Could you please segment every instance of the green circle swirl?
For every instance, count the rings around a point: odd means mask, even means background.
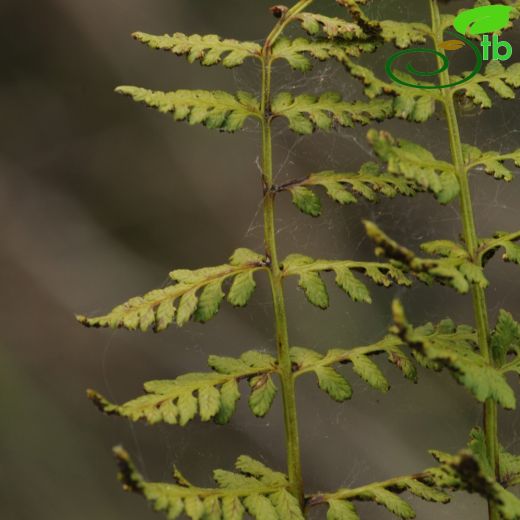
[[[395,75],[392,69],[394,62],[403,55],[421,53],[426,53],[433,54],[442,60],[442,65],[437,69],[433,71],[419,71],[409,62],[406,69],[412,74],[425,77],[438,75],[446,70],[449,66],[449,61],[446,55],[434,49],[427,49],[421,48],[407,49],[394,54],[386,61],[385,69],[388,76],[395,82],[407,87],[423,89],[440,89],[453,87],[459,85],[468,81],[478,74],[482,68],[483,62],[483,58],[479,48],[472,42],[460,34],[449,32],[466,43],[474,52],[476,59],[476,63],[474,68],[468,76],[455,82],[445,85],[422,85],[410,83],[402,80]]]

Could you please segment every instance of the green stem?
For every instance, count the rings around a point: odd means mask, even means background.
[[[463,152],[461,144],[461,137],[453,95],[454,89],[443,89],[442,94],[447,120],[452,158],[460,186],[460,199],[463,227],[463,234],[466,245],[472,259],[476,260],[478,256],[478,242],[471,194],[468,176],[469,174],[465,166]],[[489,343],[489,325],[485,291],[474,283],[471,290],[475,320],[478,334],[478,339],[481,353],[488,363],[494,364],[493,356]],[[484,427],[488,460],[490,464],[495,470],[495,475],[499,478],[499,456],[497,403],[490,398],[484,405]],[[439,8],[436,0],[430,0],[433,34],[436,50],[441,51],[439,45],[443,40]],[[499,515],[494,504],[488,501],[489,518],[493,520],[498,519]],[[440,80],[442,84],[447,84],[451,81],[447,70],[440,74]]]
[[[294,16],[311,4],[314,0],[301,0],[290,9],[284,15],[267,38],[264,45],[262,55],[262,98],[261,102],[262,124],[262,178],[264,193],[263,207],[264,225],[264,238],[266,253],[269,260],[271,287],[272,291],[276,328],[276,337],[283,404],[287,457],[288,474],[291,492],[297,497],[303,506],[304,497],[295,390],[295,382],[290,355],[287,320],[283,287],[283,278],[278,258],[276,236],[273,179],[273,164],[270,105],[271,99],[271,77],[272,47],[287,25],[292,21]]]

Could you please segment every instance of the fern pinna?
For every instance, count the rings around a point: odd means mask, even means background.
[[[249,350],[237,358],[209,356],[210,371],[144,383],[145,394],[124,404],[113,404],[93,390],[87,394],[102,412],[148,422],[183,426],[198,416],[202,421],[229,422],[245,383],[249,386],[248,404],[255,415],[263,418],[280,390],[283,404],[287,454],[286,473],[277,472],[246,456],[239,456],[234,471],[214,470],[215,488],[201,488],[191,483],[176,469],[172,483],[146,482],[121,446],[114,449],[124,489],[140,493],[171,520],[184,513],[192,519],[239,520],[247,513],[259,520],[294,520],[304,518],[310,508],[324,506],[328,520],[359,520],[355,502],[366,501],[381,505],[401,519],[415,518],[415,511],[402,495],[407,492],[428,501],[447,503],[452,489],[479,493],[488,500],[490,518],[520,519],[520,501],[505,488],[520,483],[520,459],[499,446],[497,427],[498,407],[515,408],[515,396],[505,377],[510,372],[520,373],[520,326],[507,311],[501,311],[495,330],[490,330],[486,309],[484,265],[500,249],[505,250],[504,259],[520,263],[520,233],[500,232],[490,239],[477,239],[467,173],[477,167],[500,179],[511,180],[510,161],[520,166],[520,151],[502,154],[460,144],[456,105],[461,98],[488,109],[492,103],[486,85],[503,98],[515,98],[513,88],[520,87],[520,64],[506,68],[495,62],[466,82],[442,89],[421,80],[419,90],[403,85],[416,80],[396,69],[392,71],[403,83],[382,79],[357,60],[363,53],[374,52],[387,41],[402,49],[432,40],[441,65],[443,34],[454,22],[452,15],[441,15],[436,0],[430,0],[432,25],[370,19],[367,0],[336,0],[346,16],[336,18],[309,11],[314,0],[300,0],[291,7],[277,6],[271,9],[278,21],[262,45],[209,35],[155,36],[136,32],[133,37],[152,48],[165,50],[206,66],[221,65],[232,68],[254,59],[261,65],[260,98],[250,93],[197,90],[155,91],[129,86],[119,87],[117,91],[182,121],[228,132],[239,131],[251,118],[261,127],[264,237],[261,253],[239,247],[225,264],[193,270],[179,269],[170,272],[172,284],[131,299],[99,318],[77,317],[86,326],[162,331],[173,324],[183,326],[190,320],[206,322],[215,316],[224,298],[234,307],[246,306],[262,276],[271,286],[276,332],[276,355]],[[349,363],[358,376],[383,393],[390,388],[374,357],[384,355],[406,378],[415,381],[417,373],[412,358],[427,368],[446,368],[484,404],[484,425],[471,431],[468,448],[454,455],[431,451],[438,464],[416,473],[370,484],[328,492],[308,492],[303,485],[294,380],[313,372],[319,387],[339,403],[352,397],[352,389],[337,367]],[[443,205],[459,197],[462,209],[463,243],[441,240],[423,244],[424,259],[391,239],[373,223],[365,222],[367,233],[377,243],[377,254],[388,257],[389,261],[325,260],[294,253],[283,259],[278,258],[275,223],[275,199],[287,191],[301,212],[319,217],[322,206],[316,188],[324,188],[327,195],[340,204],[431,191]],[[386,337],[371,345],[320,352],[290,345],[284,298],[284,280],[295,276],[310,303],[325,310],[330,302],[322,274],[331,272],[337,285],[355,302],[371,303],[370,292],[362,277],[386,288],[394,284],[408,286],[415,279],[430,284],[441,283],[473,296],[476,328],[446,321],[415,327],[407,322],[400,302],[393,302],[394,324]],[[421,124],[434,116],[438,104],[445,108],[452,154],[451,161],[439,160],[421,146],[373,129],[367,135],[378,161],[365,164],[358,172],[322,171],[282,185],[274,185],[271,126],[275,119],[284,118],[292,131],[303,135],[397,117]],[[365,85],[366,101],[349,102],[331,91],[316,95],[271,92],[272,62],[284,59],[295,71],[307,72],[314,60],[336,60]],[[520,2],[506,0],[511,21],[520,16]],[[442,86],[458,81],[445,69],[438,74]],[[288,26],[299,26],[306,36],[290,38],[285,35]]]

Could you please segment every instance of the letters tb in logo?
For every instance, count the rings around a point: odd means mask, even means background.
[[[484,36],[481,44],[483,52],[483,60],[495,60],[504,61],[508,60],[512,57],[513,51],[511,44],[508,42],[499,40],[498,35],[494,34],[491,41],[488,35]],[[492,51],[492,58],[490,58],[490,48]]]

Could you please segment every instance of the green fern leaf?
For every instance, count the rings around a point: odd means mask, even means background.
[[[400,483],[406,487],[407,491],[421,499],[426,501],[445,504],[450,501],[450,497],[443,491],[439,489],[425,484],[418,480],[410,479],[402,479],[404,480]]]
[[[397,175],[402,175],[406,178],[412,180],[420,186],[433,192],[438,200],[443,204],[450,202],[458,195],[460,189],[453,165],[444,161],[437,160],[428,150],[407,140],[395,140],[389,133],[372,130],[368,134],[368,139],[380,159],[385,162],[389,173]]]
[[[479,494],[491,502],[495,504],[497,510],[503,520],[517,520],[520,516],[520,499],[505,489],[491,476],[485,473],[479,462],[470,451],[462,451],[456,456],[440,453],[434,453],[435,457],[440,456],[442,462],[458,476],[462,485],[462,488]]]
[[[500,459],[500,482],[506,487],[517,485],[520,483],[520,456],[509,453],[502,446],[501,448],[499,459]]]
[[[376,100],[365,103],[360,102],[350,103],[342,100],[341,95],[334,93],[325,93],[318,97],[307,94],[295,96],[287,92],[277,94],[272,103],[272,112],[274,117],[283,117],[288,120],[290,129],[299,134],[311,134],[317,129],[328,131],[336,124],[340,126],[351,127],[356,123],[366,124],[373,120],[382,120],[390,114],[389,110],[390,106],[387,100]]]
[[[210,520],[217,520],[221,519],[222,512],[221,507],[221,503],[217,497],[210,496],[204,499],[205,512],[204,517]]]
[[[208,359],[208,365],[215,371],[221,374],[231,375],[242,372],[247,372],[251,367],[241,359],[211,355]],[[270,364],[266,364],[265,368],[269,368]]]
[[[222,385],[220,391],[220,405],[215,417],[215,422],[219,424],[227,424],[230,420],[235,410],[237,401],[240,397],[240,393],[237,381],[236,379],[231,379]]]
[[[236,460],[235,467],[243,473],[259,479],[264,484],[270,486],[288,486],[287,476],[280,472],[274,471],[261,462],[254,459],[248,456],[242,455]]]
[[[354,372],[371,386],[377,390],[386,393],[389,389],[389,383],[379,368],[370,358],[365,355],[359,354],[353,354],[350,359],[352,363]]]
[[[303,12],[296,15],[294,18],[301,22],[301,27],[309,34],[313,36],[317,36],[322,34],[331,39],[337,39],[339,38],[347,40],[358,39],[364,39],[366,36],[360,26],[355,23],[349,22],[341,18],[335,17],[330,17],[315,13]]]
[[[191,125],[202,124],[211,129],[218,129],[230,132],[234,132],[241,129],[249,117],[260,118],[260,104],[253,96],[244,92],[238,92],[235,96],[224,91],[182,90],[168,92],[154,91],[132,86],[122,86],[115,89],[118,93],[129,96],[136,102],[140,102],[163,113],[172,113],[175,121],[186,121]]]
[[[222,284],[229,279],[234,278],[228,297],[231,305],[244,306],[249,300],[255,287],[253,276],[254,272],[265,269],[265,258],[252,251],[243,248],[237,250],[232,256],[229,264],[195,270],[184,269],[172,271],[169,275],[176,284],[162,289],[153,290],[142,297],[135,297],[116,307],[109,314],[91,319],[81,315],[77,317],[78,321],[88,327],[125,328],[129,330],[139,329],[145,331],[152,327],[155,332],[163,331],[176,319],[177,326],[183,326],[192,317],[202,322],[209,320],[218,312],[223,297]],[[178,310],[174,305],[178,301]]]
[[[352,396],[352,388],[342,375],[333,368],[324,366],[319,366],[314,369],[317,376],[319,387],[329,395],[333,399],[339,402],[342,402],[351,398]]]
[[[400,85],[394,82],[388,83],[379,79],[371,69],[362,66],[346,57],[341,61],[348,69],[351,75],[360,80],[365,86],[365,94],[371,99],[386,94],[392,96],[391,105],[392,116],[415,122],[425,122],[434,115],[437,102],[441,101],[440,94],[433,89],[412,89],[408,87]],[[433,84],[416,80],[415,78],[398,70],[394,70],[394,74],[400,79],[405,82],[422,86],[430,86]]]
[[[267,354],[255,351],[247,351],[237,359],[227,357],[211,356],[208,361],[211,368],[220,373],[234,376],[235,383],[243,378],[248,378],[251,394],[248,402],[253,413],[259,417],[265,416],[269,410],[276,395],[277,389],[272,380],[271,376],[277,369],[277,359]],[[238,387],[226,389],[224,384],[221,389],[221,411],[223,416],[217,414],[216,421],[220,424],[234,412],[234,404],[238,398]],[[229,391],[229,401],[228,394],[224,390]]]
[[[404,520],[414,519],[416,515],[414,509],[404,500],[394,493],[391,492],[384,488],[374,488],[366,493],[363,498],[373,501],[385,507],[389,512]]]
[[[335,499],[328,500],[327,520],[360,520],[354,505],[348,502],[343,501]]]
[[[290,350],[290,355],[291,361],[296,372],[296,376],[300,375],[304,370],[312,370],[315,365],[320,363],[324,356],[316,351],[310,349],[299,347],[292,347]]]
[[[501,258],[507,262],[512,262],[520,265],[520,244],[516,243],[520,240],[520,232],[513,233],[501,232],[497,232],[492,239],[484,239],[480,241],[479,258],[484,266],[491,258],[492,258],[499,249],[504,248],[504,253]]]
[[[365,3],[358,0],[337,0],[338,4],[343,5],[348,8],[352,16],[363,30],[369,33],[375,34],[378,38],[386,42],[392,42],[399,48],[405,48],[410,46],[414,43],[425,43],[427,37],[431,37],[431,28],[425,24],[412,22],[401,22],[390,20],[379,21],[370,19],[358,5]]]
[[[242,504],[238,497],[233,497],[229,496],[222,499],[222,511],[224,520],[241,520],[245,513],[245,509]]]
[[[299,281],[299,285],[304,291],[309,302],[322,309],[326,309],[329,305],[329,299],[327,289],[319,274],[315,272],[305,272],[301,274]]]
[[[272,52],[272,61],[280,59],[286,60],[293,69],[306,72],[312,69],[312,61],[308,58],[313,58],[320,61],[334,59],[343,64],[350,57],[359,57],[363,53],[373,52],[375,49],[375,44],[369,41],[340,41],[342,42],[321,39],[317,40],[309,40],[305,38],[297,38],[293,40],[286,38],[280,38],[273,47]]]
[[[494,178],[508,182],[513,180],[513,172],[503,164],[507,161],[512,161],[516,166],[520,166],[520,149],[508,154],[504,154],[497,152],[484,152],[473,146],[467,145],[463,145],[464,158],[467,171],[474,169],[483,169],[488,174],[493,176]]]
[[[256,416],[261,417],[265,416],[271,407],[277,392],[277,389],[269,375],[265,374],[264,375],[251,378],[250,382],[251,390],[251,394],[249,400],[249,405],[252,411]]]
[[[188,517],[194,520],[199,520],[203,517],[204,513],[204,504],[199,497],[194,496],[192,497],[187,497],[184,502],[185,511]]]
[[[465,372],[460,378],[461,383],[469,389],[478,401],[483,402],[488,399],[493,399],[499,404],[507,409],[514,409],[516,406],[516,400],[513,391],[501,373],[491,367],[477,363],[473,366],[465,367]]]
[[[296,498],[285,489],[268,496],[274,506],[278,515],[279,520],[304,520],[300,507]]]
[[[241,473],[236,473],[229,471],[218,469],[213,471],[213,478],[217,483],[220,487],[225,488],[233,489],[237,488],[244,487],[254,488],[257,483],[256,479],[254,479]]]
[[[360,196],[371,202],[376,201],[379,194],[392,198],[398,195],[412,196],[422,188],[413,181],[403,177],[380,171],[379,166],[372,162],[364,164],[358,173],[339,173],[328,171],[312,174],[306,179],[281,186],[279,190],[289,191],[292,195],[293,203],[304,213],[318,217],[321,213],[321,204],[319,198],[308,188],[321,187],[325,189],[328,196],[341,204],[347,204],[359,202],[356,196]]]
[[[488,399],[493,399],[506,409],[514,409],[516,404],[515,395],[501,371],[485,360],[479,351],[474,330],[466,326],[455,327],[451,321],[443,321],[436,327],[430,323],[423,327],[415,328],[408,324],[401,305],[398,301],[394,301],[393,310],[395,324],[392,330],[399,338],[422,356],[434,363],[434,367],[445,367],[449,369],[456,380],[470,391],[478,401],[484,402]]]
[[[424,500],[441,503],[448,503],[450,498],[443,490],[443,488],[453,488],[460,484],[460,479],[455,475],[455,471],[449,466],[452,459],[447,454],[440,454],[442,459],[441,466],[428,469],[411,476],[396,477],[382,482],[376,482],[356,488],[344,488],[331,493],[318,494],[307,497],[308,506],[320,505],[325,501],[329,507],[326,520],[360,520],[353,501],[370,501],[382,505],[393,514],[402,519],[410,519],[415,518],[415,512],[408,502],[398,495],[406,491]]]
[[[491,108],[493,104],[492,100],[482,85],[486,85],[500,97],[503,99],[515,99],[515,93],[513,89],[520,88],[520,64],[516,63],[506,68],[498,61],[490,61],[485,70],[485,74],[478,74],[468,81],[457,87],[457,91],[463,93],[466,98],[482,108]],[[455,82],[465,77],[469,73],[465,73],[461,76],[452,76],[451,80]]]
[[[276,359],[269,355],[261,352],[253,351],[247,351],[241,355],[239,359],[211,355],[208,362],[211,368],[212,368],[219,373],[231,375],[249,371],[265,372],[273,371],[273,367],[276,367]]]
[[[299,210],[308,215],[315,217],[321,216],[321,203],[319,198],[309,189],[303,186],[293,186],[288,189],[291,193],[293,202]]]
[[[255,291],[256,285],[252,272],[246,272],[240,274],[235,277],[227,298],[229,303],[235,306],[240,307],[246,306]]]
[[[515,263],[520,264],[520,246],[512,241],[510,240],[508,241],[503,241],[502,244],[505,250],[505,253],[502,258],[506,261],[510,261]]]
[[[396,47],[403,49],[409,47],[415,43],[425,43],[427,38],[431,36],[431,29],[426,24],[413,22],[409,23],[400,22],[389,20],[380,21],[381,30],[380,34],[384,41],[394,43]]]
[[[463,255],[459,247],[454,250],[446,249],[448,255],[453,250],[453,255],[437,258],[430,258],[426,259],[417,257],[412,251],[400,245],[385,234],[372,222],[364,221],[365,227],[368,235],[376,244],[376,255],[390,257],[401,269],[408,268],[420,280],[430,285],[435,281],[441,284],[450,286],[461,293],[468,293],[472,282],[483,288],[487,287],[488,282],[483,273],[482,267],[470,261],[468,252]],[[425,243],[426,250],[431,247],[431,243]]]
[[[485,435],[481,428],[474,427],[470,433],[470,438],[468,444],[469,449],[478,462],[482,471],[487,475],[494,478],[495,472],[489,461],[487,454]]]
[[[216,65],[220,63],[224,66],[230,68],[242,65],[247,58],[260,58],[262,48],[259,44],[252,42],[242,42],[232,39],[223,39],[216,35],[186,35],[182,33],[176,33],[172,35],[152,35],[136,31],[132,37],[154,49],[169,51],[180,56],[186,56],[190,63],[197,61],[206,66]]]
[[[271,470],[258,461],[242,456],[236,462],[237,473],[221,470],[214,470],[214,478],[218,486],[214,488],[203,488],[194,486],[184,479],[173,484],[146,482],[137,470],[126,451],[117,446],[114,451],[119,468],[119,478],[125,489],[141,495],[148,501],[152,503],[156,511],[164,512],[170,520],[174,520],[184,512],[193,520],[243,520],[246,511],[257,520],[303,520],[303,514],[296,499],[288,491],[288,481],[285,475]]]
[[[199,403],[199,411],[202,421],[207,421],[214,417],[219,411],[221,407],[221,403],[220,394],[219,390],[212,386],[206,386],[199,389],[199,393],[198,397]]]
[[[188,322],[195,312],[198,306],[199,300],[197,296],[197,290],[193,289],[182,295],[179,301],[179,306],[177,310],[176,322],[179,327],[183,326]],[[174,308],[172,304],[167,305],[169,315],[163,317],[160,329],[164,329],[167,325],[173,321],[173,312]]]
[[[336,282],[339,287],[344,290],[347,295],[355,302],[373,303],[367,286],[357,279],[348,267],[339,267],[335,269],[336,277]]]
[[[215,372],[211,373],[194,373],[182,375],[173,380],[150,381],[144,385],[146,394],[122,405],[113,405],[97,392],[89,391],[88,396],[101,411],[108,414],[126,417],[133,421],[145,420],[150,424],[162,422],[184,426],[195,417],[198,412],[202,421],[214,420],[219,424],[225,424],[230,420],[240,395],[238,382],[243,379],[248,379],[252,392],[249,400],[255,415],[265,415],[269,409],[276,393],[276,388],[270,377],[277,369],[276,359],[266,354],[250,351],[245,353],[238,359],[210,356],[208,363]]]
[[[198,305],[194,315],[194,318],[198,321],[205,323],[215,316],[225,295],[222,289],[222,285],[223,279],[217,280],[206,285],[203,289],[199,298]]]
[[[247,248],[237,248],[233,253],[230,258],[230,265],[235,266],[241,266],[247,264],[261,264],[265,263],[265,257],[258,253]]]
[[[260,495],[250,495],[244,498],[244,504],[249,512],[255,519],[260,520],[278,520],[278,516],[276,510],[273,505],[267,497]]]
[[[502,309],[499,312],[497,323],[491,335],[491,347],[493,351],[494,359],[498,362],[501,367],[505,364],[507,357],[511,354],[520,355],[520,325],[509,312]]]
[[[400,269],[389,264],[379,263],[348,261],[316,260],[307,256],[296,254],[291,254],[282,263],[284,277],[297,275],[300,279],[300,285],[304,290],[308,300],[315,305],[325,309],[328,305],[328,294],[323,281],[319,276],[319,272],[334,272],[336,276],[336,283],[342,289],[355,301],[370,302],[370,297],[365,286],[354,277],[353,271],[364,274],[378,284],[387,287],[391,286],[394,282],[400,285],[408,286],[411,282]]]
[[[391,346],[387,346],[386,350],[385,350],[388,356],[388,361],[396,366],[402,373],[404,377],[414,382],[417,382],[417,371],[413,363],[399,347],[398,345],[393,345]]]
[[[367,0],[336,0],[336,3],[347,8],[354,21],[362,28],[365,33],[376,36],[379,36],[381,29],[380,24],[376,21],[371,20],[363,11],[360,6],[367,3]]]
[[[347,349],[331,349],[324,355],[309,349],[298,347],[292,347],[290,352],[295,378],[312,371],[317,375],[319,386],[337,400],[349,399],[353,393],[349,383],[345,384],[343,376],[331,368],[336,365],[352,364],[354,372],[374,388],[385,393],[389,388],[388,381],[376,364],[368,357],[386,353],[389,361],[399,369],[406,378],[416,382],[416,371],[412,362],[400,349],[401,341],[394,336],[388,336],[379,342],[371,345]],[[330,386],[332,393],[327,390]],[[337,393],[337,398],[332,395]]]
[[[421,249],[425,252],[432,255],[438,255],[449,258],[451,257],[455,258],[468,259],[468,253],[461,245],[451,241],[447,240],[434,240],[436,241],[427,242],[420,245]]]
[[[276,364],[276,359],[272,356],[268,354],[261,352],[251,350],[246,352],[241,355],[241,360],[253,368],[262,370],[267,367]]]

